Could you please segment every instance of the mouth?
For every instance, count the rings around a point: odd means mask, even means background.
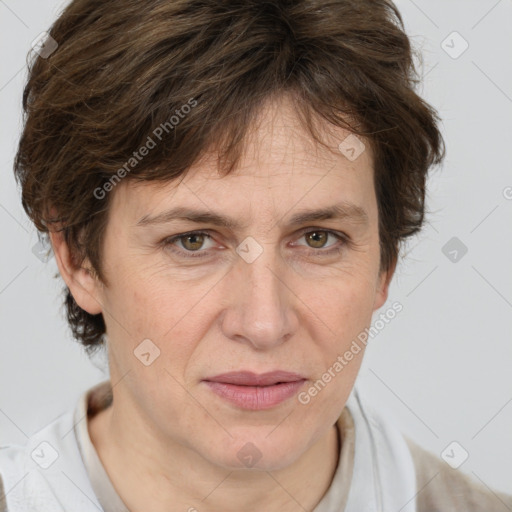
[[[215,394],[231,404],[243,409],[254,410],[260,410],[269,409],[282,403],[296,394],[306,381],[305,377],[297,373],[279,370],[262,374],[245,371],[224,373],[213,377],[209,377],[203,381]]]
[[[294,382],[305,379],[305,377],[297,373],[280,370],[259,374],[248,371],[238,371],[225,373],[204,379],[205,381],[212,382],[217,382],[242,386],[266,386],[284,383]]]

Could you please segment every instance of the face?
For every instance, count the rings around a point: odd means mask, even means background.
[[[379,273],[378,213],[369,147],[352,162],[337,147],[349,134],[338,128],[325,137],[332,151],[315,145],[301,129],[292,107],[285,99],[262,108],[259,126],[253,131],[241,165],[231,176],[219,177],[211,154],[192,168],[181,182],[135,184],[127,179],[115,188],[105,236],[104,266],[109,286],[95,285],[91,292],[106,321],[115,406],[125,409],[127,418],[136,416],[162,443],[177,443],[216,465],[230,469],[244,467],[239,455],[247,452],[260,459],[256,466],[270,471],[290,465],[329,430],[339,417],[357,376],[365,347],[337,372],[334,365],[371,322],[372,312],[386,302],[389,274]],[[302,379],[287,385],[278,384],[265,391],[205,382],[225,372],[248,371],[258,374],[277,370],[295,373]],[[216,217],[198,219],[176,218],[164,212],[180,207],[232,220],[232,224],[218,222]],[[327,219],[295,216],[339,205],[339,214]],[[330,370],[331,379],[311,392],[313,384]]]

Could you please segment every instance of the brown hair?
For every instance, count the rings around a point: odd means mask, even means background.
[[[430,167],[441,162],[445,152],[436,111],[413,91],[419,81],[413,58],[416,54],[405,32],[401,14],[389,0],[172,0],[73,0],[48,31],[55,44],[44,47],[54,52],[32,59],[23,98],[24,127],[14,165],[16,178],[21,185],[23,207],[42,234],[59,225],[78,265],[88,257],[99,279],[106,283],[101,264],[101,247],[111,194],[106,194],[118,179],[171,181],[183,175],[208,149],[218,151],[219,170],[229,174],[239,162],[247,130],[264,100],[284,92],[294,99],[298,115],[315,140],[322,143],[313,120],[322,119],[366,138],[373,151],[375,187],[378,201],[381,269],[386,270],[397,260],[401,241],[419,231],[424,221],[426,176]],[[74,336],[90,351],[100,344],[106,329],[102,315],[90,315],[78,306],[66,286],[67,317]],[[133,154],[151,139],[155,144],[140,161]],[[165,143],[157,143],[155,132],[165,136]]]

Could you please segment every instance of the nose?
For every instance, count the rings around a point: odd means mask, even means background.
[[[290,274],[285,262],[271,250],[265,249],[261,255],[253,262],[249,263],[241,258],[232,269],[227,283],[229,300],[221,317],[222,330],[227,338],[249,344],[257,350],[267,350],[278,346],[290,338],[297,328],[298,321],[294,306],[295,296],[286,281]]]

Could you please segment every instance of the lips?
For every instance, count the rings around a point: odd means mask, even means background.
[[[271,372],[260,374],[246,371],[229,372],[204,379],[204,384],[215,394],[227,402],[239,408],[253,411],[270,409],[286,402],[304,386],[306,380],[301,374],[278,370]]]
[[[281,383],[300,381],[306,379],[301,374],[280,370],[259,374],[247,371],[242,371],[230,372],[203,379],[207,381],[223,383],[244,386],[269,386]]]

